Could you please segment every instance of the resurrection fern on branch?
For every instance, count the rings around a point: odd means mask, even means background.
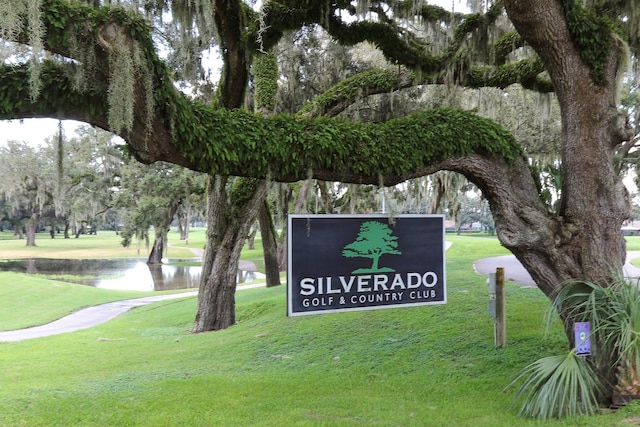
[[[469,112],[447,109],[434,109],[379,124],[369,124],[332,119],[308,119],[285,116],[266,118],[240,110],[213,110],[203,105],[198,108],[177,111],[174,125],[179,133],[186,136],[183,140],[184,153],[210,173],[227,174],[230,169],[249,167],[275,179],[293,172],[317,168],[354,170],[366,175],[400,175],[425,165],[454,156],[462,156],[474,153],[494,154],[509,160],[522,155],[522,149],[508,132],[493,122]],[[282,165],[278,171],[270,170],[272,164]],[[202,126],[192,127],[194,121]],[[351,156],[355,152],[360,153],[358,157]],[[198,130],[195,135],[190,129]]]

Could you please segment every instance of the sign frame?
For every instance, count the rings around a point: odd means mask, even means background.
[[[287,221],[287,316],[295,316],[365,310],[447,304],[445,240],[445,216],[441,214],[400,214],[392,216],[388,214],[289,214]],[[378,243],[378,250],[382,247],[382,255],[373,256],[370,245],[373,240]],[[365,268],[352,268],[358,265]]]

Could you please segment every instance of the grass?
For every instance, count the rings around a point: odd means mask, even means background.
[[[27,247],[25,239],[19,240],[9,232],[0,233],[0,259],[47,258],[71,259],[76,258],[90,259],[103,258],[147,258],[150,251],[143,243],[139,244],[135,242],[128,249],[121,246],[121,237],[110,231],[101,231],[96,235],[82,235],[78,238],[65,239],[58,236],[52,240],[48,233],[37,233],[36,238],[36,247]],[[170,233],[170,244],[166,256],[170,258],[190,258],[195,255],[186,247],[176,247],[172,245],[174,241],[178,241],[177,233]]]
[[[88,286],[80,286],[38,275],[29,275],[6,272],[0,272],[0,331],[11,330],[44,324],[85,307],[120,300],[146,296],[150,292],[123,291],[100,289]],[[104,231],[96,235],[83,235],[77,239],[50,239],[48,232],[37,234],[36,247],[25,247],[25,240],[20,240],[8,232],[0,232],[0,259],[41,258],[125,258],[148,257],[148,251],[122,247],[120,237],[111,232]],[[197,265],[201,263],[192,261],[194,254],[189,248],[203,248],[205,239],[205,229],[196,229],[191,234],[193,239],[188,246],[180,241],[177,233],[169,233],[170,246],[168,254],[174,265]],[[152,294],[185,292],[191,289],[156,292]],[[247,251],[250,259],[256,259],[256,251]],[[261,249],[259,240],[256,246]]]
[[[44,324],[84,307],[119,300],[133,298],[147,295],[150,293],[138,292],[114,291],[79,285],[16,273],[8,272],[0,272],[0,325],[0,330],[11,330]]]
[[[518,417],[510,402],[515,390],[502,390],[522,367],[541,357],[564,353],[567,345],[563,332],[555,329],[543,338],[543,317],[549,302],[538,290],[507,283],[507,347],[495,348],[493,341],[493,321],[487,312],[487,289],[485,278],[472,271],[474,259],[508,253],[492,237],[446,236],[453,244],[447,255],[448,304],[444,305],[331,314],[286,318],[286,287],[239,291],[236,296],[238,324],[224,331],[194,335],[188,332],[195,316],[196,298],[185,298],[137,308],[103,325],[78,332],[15,343],[0,343],[0,426],[453,426],[536,426],[541,424]],[[640,405],[632,405],[622,410],[596,416],[546,421],[544,426],[626,426],[638,421]],[[0,312],[11,312],[17,306],[6,297],[5,282],[0,276]]]

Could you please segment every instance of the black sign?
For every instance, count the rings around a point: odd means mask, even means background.
[[[392,218],[386,215],[290,215],[288,222],[288,310],[289,316],[331,312],[446,303],[446,289],[444,239],[444,217],[440,215],[399,215]]]

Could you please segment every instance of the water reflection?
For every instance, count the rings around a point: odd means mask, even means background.
[[[170,260],[161,265],[147,265],[145,259],[55,259],[35,258],[33,259],[7,260],[0,260],[0,271],[8,271],[32,274],[41,274],[53,279],[108,289],[147,291],[174,290],[179,289],[198,288],[202,266],[193,266],[177,265]],[[246,272],[238,272],[239,281],[247,281],[255,279],[260,273]]]

